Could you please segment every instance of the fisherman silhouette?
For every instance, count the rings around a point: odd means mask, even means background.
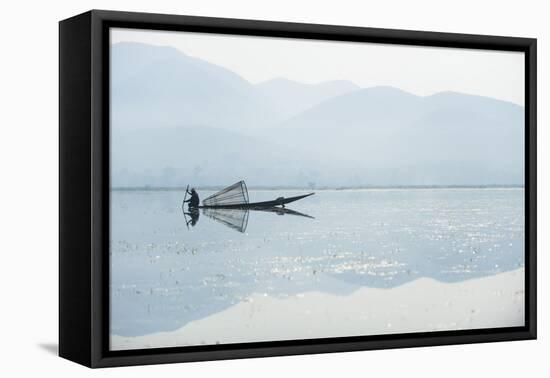
[[[200,202],[199,197],[194,187],[193,189],[192,187],[191,191],[187,191],[187,193],[191,195],[190,199],[184,201],[185,204],[185,202],[189,203],[188,207],[190,208],[188,209],[196,208],[194,209],[198,208]]]

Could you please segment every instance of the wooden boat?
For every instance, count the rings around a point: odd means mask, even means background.
[[[286,198],[284,197],[280,197],[274,200],[258,202],[237,204],[217,205],[202,205],[198,208],[214,208],[237,209],[255,209],[272,208],[278,206],[283,206],[289,203],[291,203],[307,197],[312,195],[315,193],[310,193],[303,195],[290,197]]]
[[[244,181],[240,181],[208,197],[202,201],[202,205],[198,208],[240,209],[258,209],[271,208],[279,206],[283,207],[287,204],[294,202],[313,195],[315,193],[310,193],[302,195],[285,198],[286,197],[280,197],[274,200],[257,202],[249,202],[247,187]]]

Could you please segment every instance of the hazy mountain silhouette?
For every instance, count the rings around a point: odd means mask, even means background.
[[[289,118],[298,114],[330,98],[361,89],[352,82],[342,80],[330,81],[314,84],[303,84],[283,78],[277,78],[255,85],[259,91],[272,105],[282,118]]]
[[[120,43],[113,46],[112,64],[114,73],[111,92],[112,114],[113,121],[118,127],[130,129],[149,127],[203,124],[220,127],[237,128],[251,126],[270,118],[274,114],[268,103],[260,98],[252,85],[237,75],[230,71],[202,60],[188,56],[173,48],[151,46],[139,43]],[[118,79],[117,72],[123,72]],[[125,66],[131,67],[126,71]]]
[[[468,184],[519,184],[523,182],[523,108],[511,103],[478,96],[447,92],[425,97],[416,96],[391,87],[373,87],[330,99],[285,122],[275,130],[280,133],[292,133],[293,137],[288,140],[287,145],[301,149],[312,147],[311,152],[322,151],[324,156],[337,160],[356,161],[349,169],[359,171],[363,177],[369,177],[369,182],[379,184]]]
[[[317,179],[319,174],[316,167],[318,160],[280,144],[255,138],[233,131],[202,126],[192,127],[153,128],[112,132],[112,148],[111,157],[113,174],[112,185],[117,187],[126,186],[180,186],[187,182],[196,185],[217,185],[231,183],[244,178],[256,185],[274,186],[279,185],[301,185]]]
[[[512,103],[479,96],[450,92],[421,97],[390,87],[359,88],[348,81],[331,81],[314,85],[301,84],[281,78],[254,85],[227,69],[187,55],[173,48],[134,43],[119,43],[112,46],[112,66],[113,186],[174,186],[192,182],[196,185],[217,185],[245,178],[252,185],[290,185],[305,186],[309,183],[332,186],[369,185],[464,185],[521,184],[523,180],[523,108]]]

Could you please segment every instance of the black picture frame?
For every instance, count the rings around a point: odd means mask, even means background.
[[[536,39],[508,37],[306,24],[93,10],[62,21],[59,25],[59,299],[59,356],[90,367],[101,367],[242,358],[396,348],[535,339],[537,330],[536,247]],[[108,29],[115,27],[309,39],[511,51],[525,52],[525,270],[526,274],[525,299],[525,327],[519,327],[333,338],[135,350],[131,351],[108,351],[109,297],[109,48]]]

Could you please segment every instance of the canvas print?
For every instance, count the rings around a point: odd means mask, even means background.
[[[109,344],[112,351],[354,336],[369,336],[524,326],[525,322],[525,193],[524,53],[514,52],[182,32],[114,28],[110,29],[110,305]]]

